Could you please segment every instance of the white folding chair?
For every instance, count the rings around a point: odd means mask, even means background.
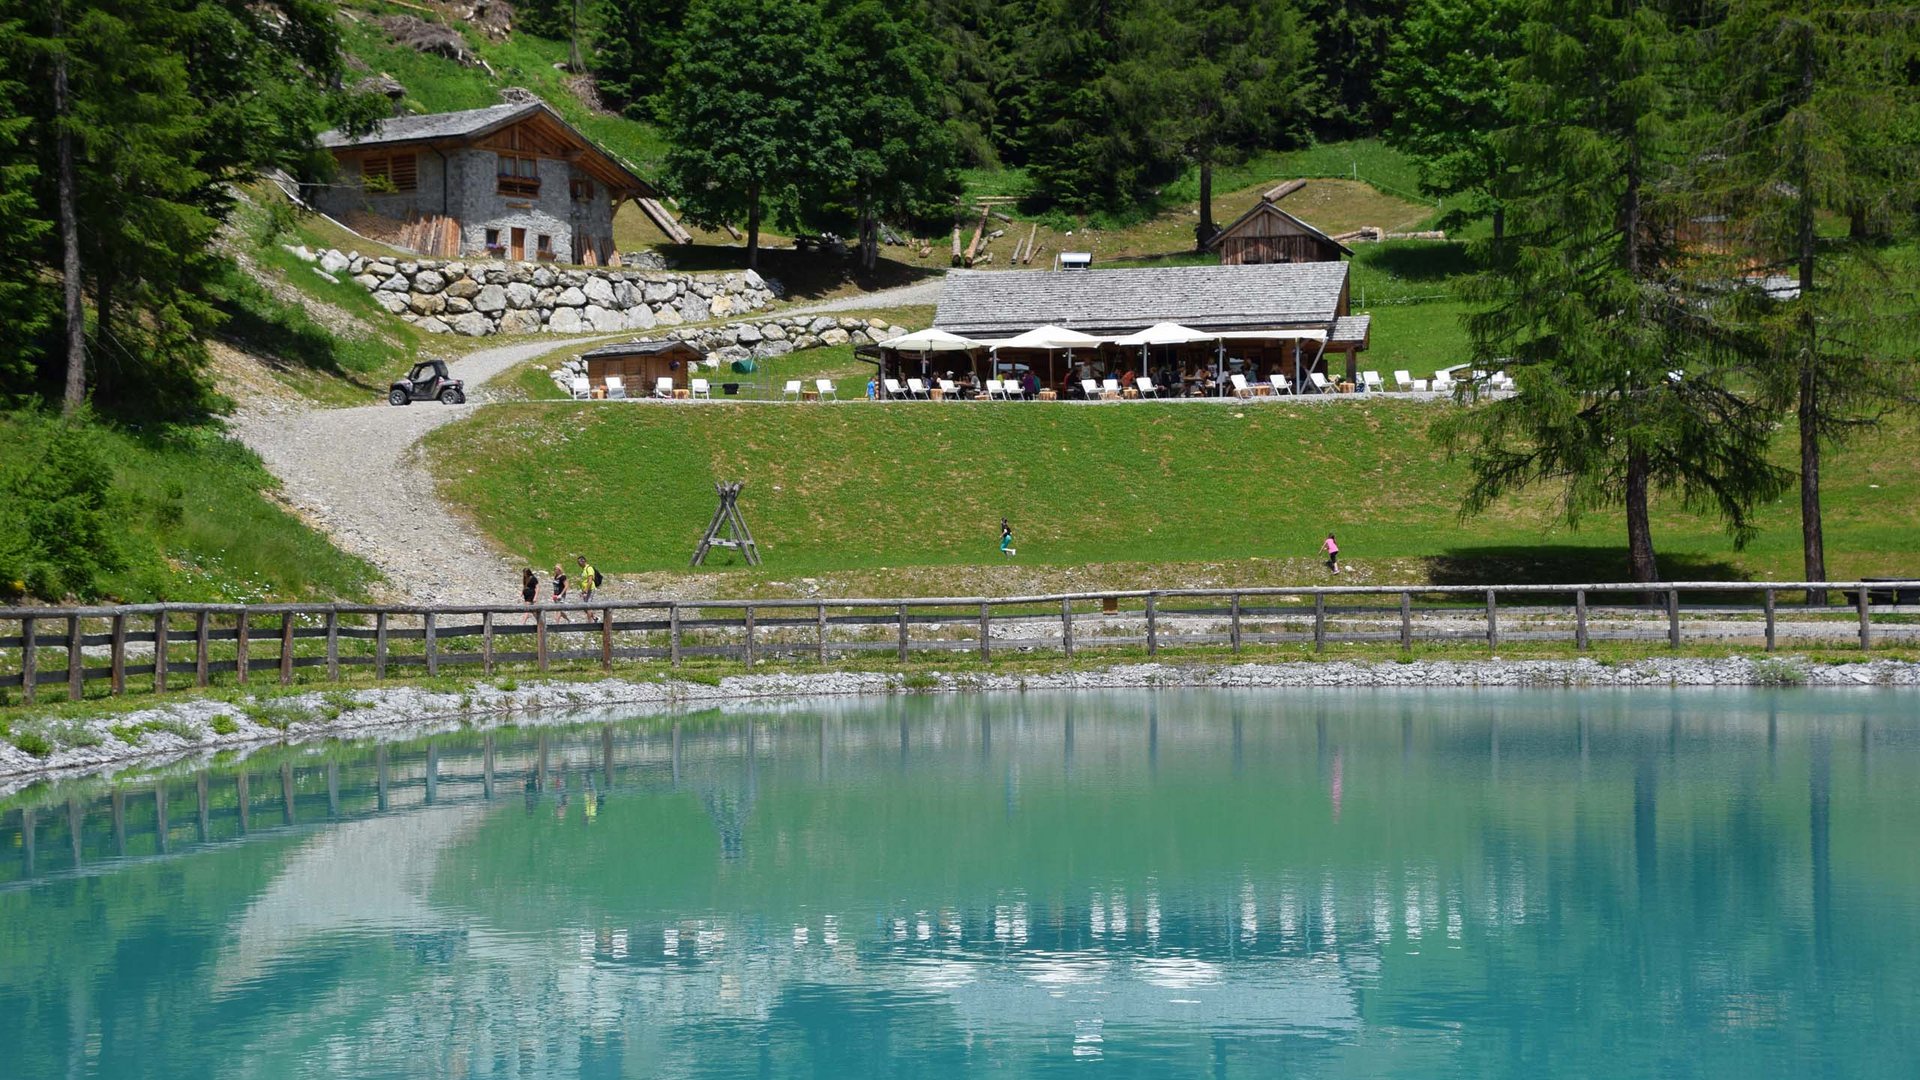
[[[985,379],[985,394],[988,400],[1006,397],[1005,383],[996,378]]]
[[[925,399],[929,397],[929,392],[923,381],[917,378],[908,378],[907,385],[910,396]]]
[[[1145,375],[1136,377],[1135,386],[1142,398],[1158,398],[1158,389],[1151,379]]]
[[[1252,390],[1245,375],[1236,371],[1228,376],[1235,396],[1241,398],[1252,398]]]
[[[815,384],[821,400],[833,399],[838,400],[834,385],[830,379],[815,379]]]
[[[784,398],[790,398],[796,401],[800,400],[802,389],[802,382],[798,379],[785,381],[782,393]]]
[[[1407,392],[1413,389],[1413,380],[1409,370],[1396,369],[1393,373],[1396,389],[1400,392]]]
[[[938,386],[943,392],[943,401],[958,401],[959,393],[957,385],[951,379],[941,378],[936,380]]]
[[[627,398],[622,376],[607,375],[604,380],[606,398],[610,400],[623,400]]]
[[[672,398],[674,389],[672,377],[668,376],[657,377],[653,395],[661,398]]]
[[[899,381],[891,378],[886,378],[882,380],[888,398],[898,398],[906,396],[906,392]]]
[[[696,378],[690,380],[690,396],[695,399],[704,398],[711,400],[709,380]]]
[[[576,375],[569,379],[568,388],[571,397],[576,400],[583,400],[591,398],[591,387],[587,378],[583,375]]]
[[[1332,385],[1324,373],[1318,372],[1310,372],[1308,376],[1311,385],[1316,393],[1327,393],[1332,391]]]
[[[1438,393],[1452,393],[1456,387],[1449,373],[1443,371],[1436,373],[1430,385],[1432,391]]]
[[[1384,391],[1385,387],[1379,372],[1374,370],[1369,370],[1361,373],[1361,391],[1368,393],[1379,393]]]
[[[1094,379],[1087,378],[1080,380],[1084,398],[1089,401],[1100,400],[1100,388]]]
[[[1270,375],[1268,381],[1276,395],[1289,395],[1293,393],[1293,386],[1283,374],[1275,373]]]
[[[1105,378],[1102,384],[1103,393],[1110,394],[1117,398],[1122,396],[1121,384],[1117,378]]]

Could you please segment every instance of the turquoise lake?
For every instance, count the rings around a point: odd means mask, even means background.
[[[0,801],[0,1077],[40,1078],[953,1077],[1917,1077],[1920,1061],[1920,694],[1895,691],[1301,691],[1062,693],[811,702],[655,717],[595,714],[570,724],[258,750],[247,757],[28,789]]]

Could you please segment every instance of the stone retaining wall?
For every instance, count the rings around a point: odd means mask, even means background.
[[[715,276],[645,270],[560,268],[540,263],[521,262],[375,258],[330,249],[318,252],[289,248],[334,281],[344,276],[367,289],[386,310],[430,332],[477,336],[541,332],[602,333],[670,327],[763,310],[777,298],[772,288],[752,269]]]

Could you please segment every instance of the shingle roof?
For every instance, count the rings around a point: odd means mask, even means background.
[[[697,347],[685,341],[677,339],[660,340],[634,341],[615,343],[601,346],[581,354],[582,359],[616,356],[645,355],[662,353],[682,348],[693,353],[702,352]]]
[[[1231,237],[1246,223],[1250,221],[1257,215],[1264,213],[1278,214],[1307,232],[1350,256],[1354,254],[1352,249],[1304,220],[1280,208],[1269,199],[1264,198],[1247,211],[1219,231],[1207,242],[1206,247],[1210,250],[1217,248],[1223,240]]]
[[[373,131],[357,138],[348,136],[336,128],[319,135],[320,145],[328,147],[365,146],[477,136],[546,108],[543,104],[528,102],[503,104],[483,108],[453,112],[393,117],[379,121]]]
[[[1371,315],[1345,315],[1336,319],[1328,338],[1329,344],[1358,344],[1364,347],[1368,343]]]
[[[934,325],[970,337],[1005,337],[1048,323],[1104,334],[1136,331],[1157,322],[1173,322],[1203,330],[1228,330],[1327,325],[1333,323],[1350,268],[1345,262],[1177,267],[1075,271],[951,271],[945,277]]]

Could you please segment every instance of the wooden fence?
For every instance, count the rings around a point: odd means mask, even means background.
[[[1512,641],[1570,640],[1579,651],[1600,640],[1661,641],[1676,649],[1686,640],[1757,644],[1772,651],[1783,639],[1871,648],[1876,637],[1920,642],[1920,624],[1895,603],[1920,589],[1920,581],[1452,586],[1350,586],[1152,590],[1000,597],[690,601],[645,600],[531,606],[295,604],[263,605],[169,604],[104,607],[0,609],[0,695],[16,686],[30,703],[42,685],[65,682],[68,699],[82,700],[89,683],[104,682],[116,696],[137,679],[155,691],[208,684],[229,672],[239,685],[260,674],[290,685],[297,669],[323,668],[325,681],[338,681],[346,668],[369,667],[377,680],[402,667],[437,675],[447,666],[472,665],[488,676],[504,665],[532,665],[539,671],[583,661],[610,672],[616,661],[722,657],[748,666],[776,654],[825,662],[848,654],[974,653],[985,661],[997,650],[1027,652],[1143,647],[1149,658],[1179,647],[1287,643],[1391,642],[1408,651],[1416,642],[1483,641],[1490,650]],[[1840,594],[1848,606],[1781,607],[1780,599],[1817,590]]]

